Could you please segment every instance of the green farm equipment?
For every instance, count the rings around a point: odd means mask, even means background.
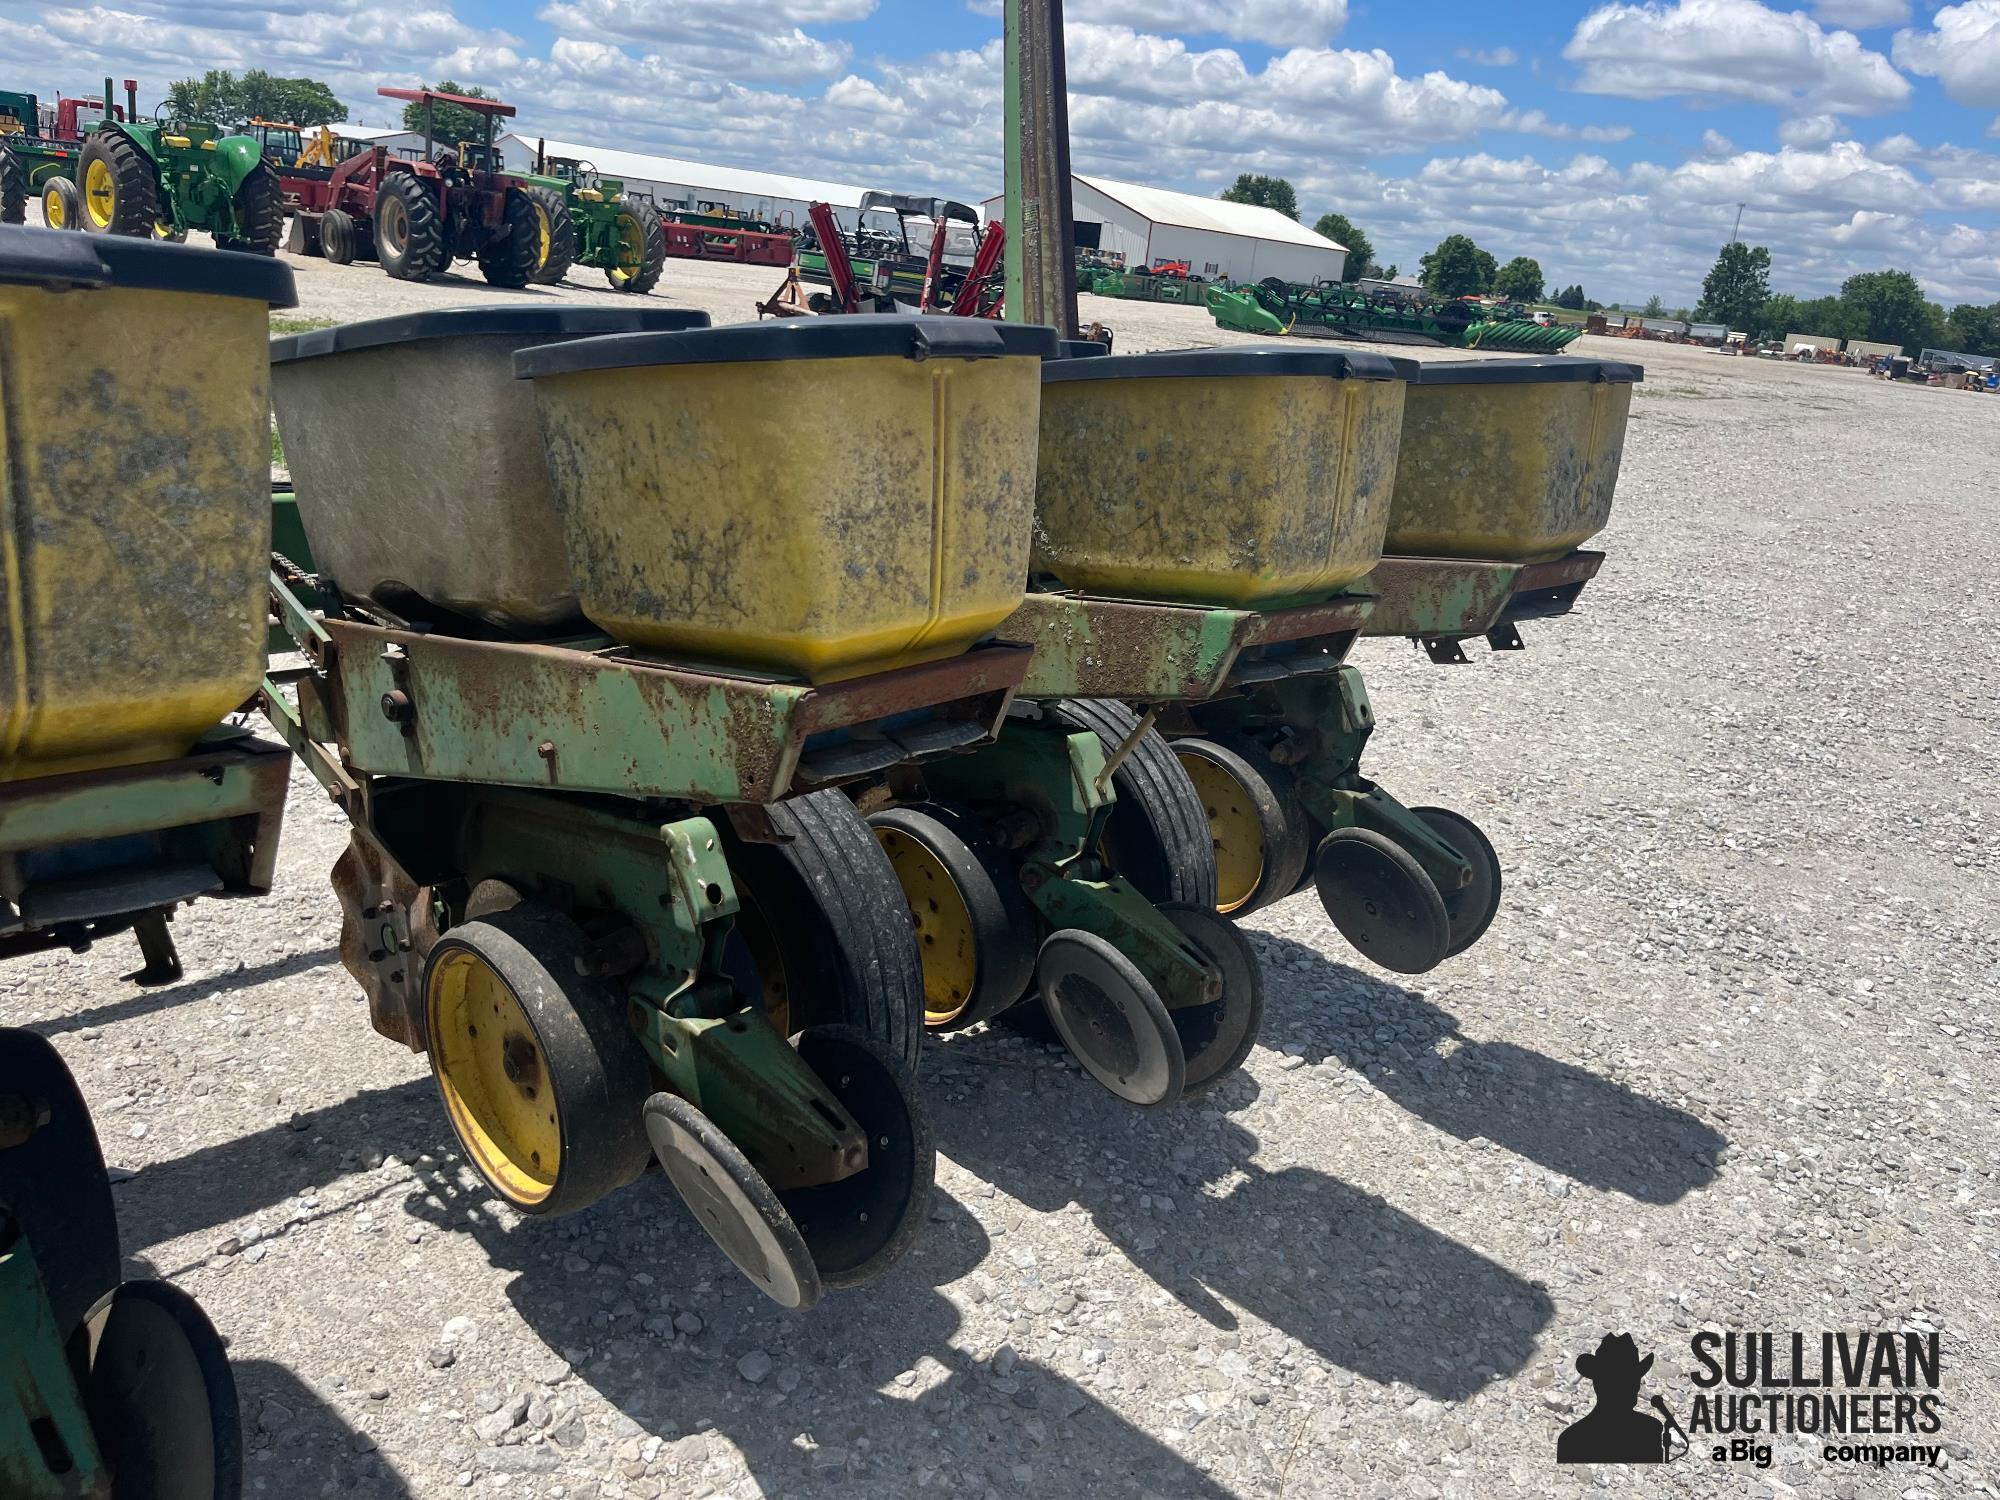
[[[924,1028],[919,949],[892,865],[858,810],[998,732],[1029,653],[985,638],[1018,604],[1027,573],[1039,360],[1055,346],[1046,332],[962,319],[824,319],[709,330],[702,315],[643,306],[467,309],[303,334],[273,345],[273,394],[315,573],[273,573],[273,605],[309,664],[292,698],[268,690],[267,713],[355,825],[332,881],[343,910],[342,959],[367,995],[375,1029],[429,1055],[443,1104],[468,1158],[502,1200],[528,1215],[573,1211],[636,1179],[655,1158],[716,1241],[767,1295],[790,1307],[872,1277],[902,1252],[927,1213],[933,1154],[911,1078]],[[459,414],[451,453],[397,419],[414,391]]]
[[[47,1039],[27,1029],[0,1028],[0,1329],[0,1491],[11,1500],[109,1500],[125,1496],[197,1496],[236,1500],[243,1487],[243,1442],[237,1393],[223,1340],[192,1297],[164,1280],[125,1280],[111,1184],[87,1104],[69,1069]]]
[[[82,200],[75,181],[86,134],[101,117],[124,121],[126,110],[114,104],[107,116],[104,98],[61,97],[53,108],[41,105],[34,94],[0,92],[0,223],[24,223],[26,202],[39,197],[45,224],[51,228],[80,228],[83,224]]]
[[[1413,345],[1436,345],[1494,351],[1557,352],[1575,341],[1583,333],[1580,327],[1539,323],[1524,309],[1512,304],[1490,305],[1467,298],[1438,298],[1420,290],[1364,291],[1346,283],[1322,280],[1306,286],[1273,278],[1233,290],[1210,287],[1205,300],[1218,326],[1242,332],[1303,337],[1337,337]]]
[[[590,162],[572,158],[550,157],[538,146],[536,161],[537,184],[528,190],[537,210],[539,232],[545,249],[534,279],[541,284],[560,284],[574,263],[604,270],[612,289],[645,295],[659,283],[667,255],[667,240],[659,212],[646,197],[627,194],[622,180],[602,177]]]
[[[110,79],[105,80],[105,117],[85,138],[75,174],[83,209],[80,227],[111,234],[178,240],[194,229],[212,234],[218,247],[269,256],[276,254],[284,223],[284,208],[277,176],[252,136],[225,132],[211,123],[184,121],[142,121],[137,118],[136,85],[128,80],[124,118],[114,118]]]

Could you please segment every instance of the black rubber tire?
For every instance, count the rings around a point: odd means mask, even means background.
[[[1327,831],[1315,820],[1298,795],[1296,772],[1290,767],[1278,764],[1264,745],[1248,733],[1226,731],[1209,737],[1214,743],[1236,754],[1253,768],[1276,799],[1287,829],[1294,830],[1298,853],[1288,881],[1271,880],[1269,896],[1260,892],[1253,909],[1260,910],[1311,884],[1313,853]]]
[[[1355,950],[1383,968],[1406,974],[1427,973],[1447,956],[1450,938],[1449,920],[1442,896],[1421,864],[1405,848],[1376,831],[1349,826],[1329,833],[1314,854],[1314,876],[1322,904],[1338,930]]]
[[[442,221],[436,198],[412,172],[390,171],[378,188],[372,224],[379,262],[386,273],[395,279],[422,282],[443,270],[448,262]]]
[[[58,176],[47,180],[42,193],[45,224],[49,222],[48,203],[51,197],[59,199],[63,206],[63,222],[59,227],[64,230],[81,231],[84,227],[84,213],[80,191],[72,179]]]
[[[843,794],[832,788],[778,803],[767,810],[778,844],[743,841],[725,820],[718,820],[741,905],[726,964],[745,996],[761,1002],[768,1014],[786,1008],[791,1036],[815,1024],[847,1023],[884,1044],[913,1071],[922,1046],[924,993],[920,957],[899,881],[871,829]]]
[[[93,131],[84,145],[75,175],[81,192],[93,162],[102,161],[109,170],[114,190],[109,220],[100,228],[90,216],[86,203],[84,225],[100,232],[152,239],[161,212],[158,174],[153,163],[131,138],[112,126]]]
[[[495,1194],[524,1215],[552,1216],[579,1211],[642,1175],[652,1155],[643,1122],[643,1106],[653,1090],[649,1058],[627,1022],[624,998],[604,980],[578,975],[578,962],[595,951],[587,935],[570,918],[535,903],[526,903],[449,929],[426,956],[423,995],[428,1033],[432,974],[449,952],[468,950],[496,971],[518,998],[549,1067],[552,1093],[560,1093],[561,1168],[546,1197],[532,1204],[509,1196],[488,1180]],[[443,1087],[434,1061],[433,1076],[444,1104]],[[479,1168],[468,1149],[467,1164]]]
[[[1262,862],[1254,886],[1227,909],[1222,904],[1232,893],[1221,888],[1221,858],[1218,850],[1218,911],[1232,919],[1241,919],[1292,893],[1311,852],[1307,827],[1288,773],[1271,763],[1254,742],[1237,735],[1228,739],[1200,737],[1172,740],[1177,759],[1207,762],[1226,779],[1234,813],[1252,816],[1257,824]],[[1218,810],[1207,805],[1206,793],[1215,789],[1195,780],[1197,792],[1204,795],[1204,811],[1212,818]]]
[[[476,254],[481,273],[490,284],[507,289],[520,289],[530,284],[541,264],[538,213],[526,190],[514,189],[507,193],[504,210],[507,232],[503,237],[484,246]]]
[[[21,224],[25,222],[25,209],[28,196],[25,172],[11,150],[0,141],[0,223]]]
[[[1203,803],[1165,738],[1150,730],[1113,774],[1112,785],[1116,798],[1105,838],[1105,854],[1112,867],[1152,903],[1177,902],[1213,907],[1218,897],[1213,844]],[[1056,722],[1073,731],[1090,730],[1097,734],[1108,757],[1139,724],[1139,716],[1123,703],[1106,699],[1062,699],[1045,702],[1045,711]]]
[[[270,257],[275,256],[283,236],[285,217],[283,195],[276,172],[267,161],[260,161],[241,181],[231,199],[240,235],[216,237],[217,248]]]
[[[935,1149],[914,1076],[882,1042],[844,1024],[809,1027],[797,1037],[797,1053],[867,1135],[870,1163],[860,1174],[831,1184],[779,1192],[777,1196],[805,1240],[823,1286],[838,1289],[861,1285],[878,1277],[907,1252],[927,1220],[935,1174]]]
[[[532,186],[523,190],[524,194],[548,221],[549,235],[549,251],[546,261],[539,257],[539,225],[537,229],[537,269],[532,279],[537,284],[557,284],[563,281],[574,263],[576,244],[574,224],[564,195],[551,188]]]
[[[324,212],[320,220],[320,241],[322,258],[331,264],[345,265],[353,262],[355,249],[355,227],[353,218],[342,210],[332,209]]]
[[[962,1007],[946,1019],[932,1020],[926,987],[925,1029],[938,1033],[960,1030],[986,1020],[1018,1001],[1032,980],[1041,926],[1015,872],[981,833],[975,821],[933,804],[887,808],[867,817],[879,840],[884,830],[903,836],[927,850],[943,867],[971,923],[977,965],[970,993]],[[926,944],[920,920],[915,920],[921,957]]]
[[[613,289],[637,295],[649,294],[661,279],[667,257],[666,237],[659,214],[645,204],[620,206],[621,216],[628,214],[637,220],[640,226],[643,248],[640,269],[629,280],[621,282],[615,268],[607,269],[606,276]]]
[[[1489,839],[1472,820],[1449,809],[1425,806],[1410,809],[1473,866],[1474,878],[1470,886],[1442,895],[1452,935],[1446,957],[1459,955],[1481,939],[1496,916],[1503,898],[1504,880],[1500,859]]]
[[[1078,929],[1060,929],[1045,939],[1038,957],[1037,978],[1042,1008],[1067,1051],[1101,1086],[1135,1109],[1160,1109],[1179,1101],[1185,1083],[1185,1054],[1171,1015],[1149,980],[1130,958],[1102,936]]]
[[[193,1297],[171,1284],[153,1280],[124,1282],[100,1302],[70,1343],[70,1359],[82,1375],[80,1390],[91,1430],[112,1479],[110,1494],[118,1500],[237,1500],[243,1489],[243,1449],[239,1398],[224,1342]]]
[[[1159,909],[1219,969],[1225,982],[1222,997],[1207,1005],[1171,1009],[1168,1013],[1180,1038],[1186,1059],[1182,1098],[1195,1097],[1216,1087],[1248,1057],[1260,1031],[1266,1005],[1260,966],[1248,939],[1224,916],[1212,908],[1170,904]]]

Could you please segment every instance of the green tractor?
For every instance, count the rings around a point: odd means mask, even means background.
[[[106,116],[85,139],[75,176],[83,208],[81,227],[103,233],[180,240],[192,229],[210,232],[219,248],[274,256],[283,230],[285,212],[277,175],[265,160],[258,142],[246,134],[226,134],[210,123],[137,119],[135,84],[128,80],[125,119],[113,119],[110,79],[106,79]]]
[[[648,294],[661,279],[668,250],[659,212],[646,197],[626,194],[622,180],[602,177],[588,161],[550,156],[538,146],[535,176],[560,188],[537,184],[527,190],[536,207],[544,252],[534,280],[542,285],[560,283],[574,263],[603,269],[613,290]]]

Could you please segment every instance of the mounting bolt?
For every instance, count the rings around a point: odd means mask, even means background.
[[[388,721],[398,724],[409,724],[414,716],[414,706],[408,694],[400,689],[394,689],[382,694],[380,703],[383,714]]]

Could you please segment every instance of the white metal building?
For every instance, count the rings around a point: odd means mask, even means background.
[[[697,163],[679,159],[517,133],[505,134],[498,143],[508,170],[532,171],[540,141],[550,156],[583,160],[603,175],[623,180],[628,189],[652,196],[661,206],[718,203],[751,216],[790,226],[804,226],[811,202],[827,201],[842,224],[853,227],[863,188],[759,171]]]
[[[1078,246],[1121,256],[1128,268],[1185,260],[1195,274],[1249,283],[1272,277],[1303,283],[1341,276],[1347,249],[1274,210],[1075,173],[1072,202]],[[987,199],[984,210],[990,219],[1004,213],[1004,194]]]
[[[372,127],[348,124],[341,124],[329,127],[340,140],[364,143],[369,146],[379,145],[385,147],[391,155],[414,159],[422,156],[423,138],[421,132],[394,127]]]

